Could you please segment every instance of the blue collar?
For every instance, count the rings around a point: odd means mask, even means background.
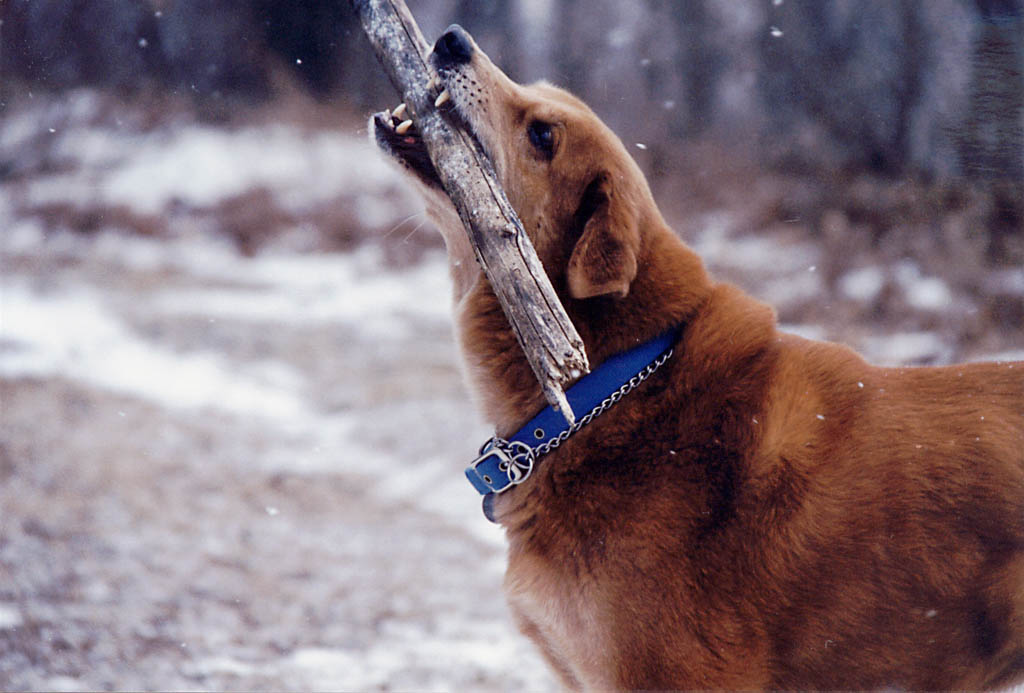
[[[467,478],[477,491],[483,495],[502,492],[525,481],[531,474],[538,459],[559,446],[570,436],[616,403],[625,395],[646,379],[672,355],[672,347],[678,336],[678,330],[673,330],[628,351],[612,356],[592,372],[582,378],[565,393],[574,413],[585,413],[574,425],[570,425],[559,411],[550,406],[545,408],[509,439],[494,437],[481,448],[479,457],[465,470]]]

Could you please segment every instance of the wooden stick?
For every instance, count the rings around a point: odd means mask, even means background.
[[[430,85],[435,74],[426,57],[431,51],[403,0],[351,0],[366,33],[389,78],[402,95],[442,183],[462,219],[478,259],[541,386],[546,399],[572,424],[576,420],[564,393],[564,385],[590,370],[583,342],[554,291],[521,222],[505,196],[490,161],[475,139],[445,120],[434,104],[435,95]]]

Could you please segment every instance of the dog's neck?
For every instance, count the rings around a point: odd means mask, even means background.
[[[694,315],[710,294],[712,285],[699,257],[658,220],[645,234],[638,272],[625,298],[600,297],[580,301],[569,297],[562,279],[555,277],[553,281],[569,315],[584,341],[591,367],[596,367],[610,356],[630,349],[670,328],[683,325]],[[480,273],[461,297],[456,293],[456,330],[470,387],[485,418],[500,436],[510,435],[546,405],[537,381],[486,278]]]

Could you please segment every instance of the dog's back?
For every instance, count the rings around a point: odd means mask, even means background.
[[[786,337],[764,424],[766,430],[753,476],[784,474],[790,495],[781,503],[769,480],[763,487],[776,517],[790,509],[798,515],[779,521],[766,555],[775,559],[767,627],[774,633],[777,674],[771,686],[785,688],[829,681],[835,687],[892,685],[921,689],[999,686],[1024,672],[1024,367],[1019,363],[974,364],[937,368],[873,368],[843,347]]]

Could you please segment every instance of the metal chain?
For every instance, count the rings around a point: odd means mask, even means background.
[[[535,447],[519,442],[512,442],[496,437],[483,447],[494,446],[511,453],[513,448],[517,449],[516,453],[509,456],[511,464],[501,464],[502,471],[508,473],[512,484],[519,484],[528,477],[536,460],[556,449],[570,437],[616,404],[626,395],[646,380],[672,356],[674,350],[670,348],[657,359],[635,375],[567,429],[556,436]]]

